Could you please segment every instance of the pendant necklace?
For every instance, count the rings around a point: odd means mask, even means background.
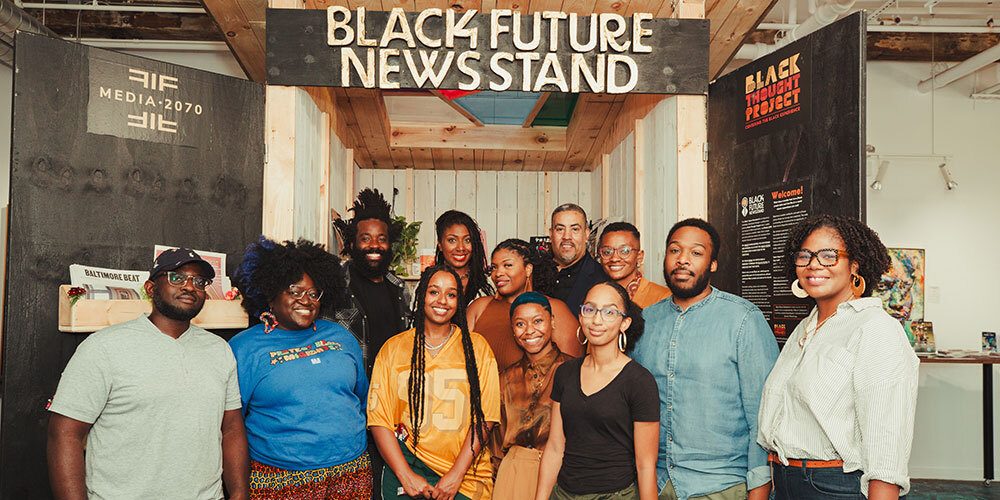
[[[836,311],[828,317],[821,321],[817,321],[816,326],[810,331],[808,327],[806,327],[803,335],[798,341],[800,348],[803,348],[806,341],[810,335],[814,335],[825,323],[837,314],[837,311]],[[818,308],[816,314],[818,319]]]

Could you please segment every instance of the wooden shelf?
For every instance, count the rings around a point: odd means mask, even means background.
[[[58,327],[60,332],[75,333],[93,332],[109,326],[134,319],[142,314],[151,312],[152,306],[148,300],[89,300],[81,297],[73,306],[67,293],[71,285],[61,285],[59,289],[59,313]],[[193,324],[205,329],[243,329],[248,327],[248,318],[239,300],[206,300],[204,307],[200,313],[192,320]]]

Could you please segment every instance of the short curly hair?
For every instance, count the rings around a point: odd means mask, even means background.
[[[859,265],[858,274],[864,279],[866,286],[862,296],[870,296],[874,288],[880,281],[883,274],[889,270],[891,261],[886,248],[875,231],[859,220],[850,217],[822,214],[812,216],[800,222],[790,230],[785,249],[785,271],[790,280],[796,279],[795,254],[813,231],[822,228],[829,228],[836,231],[845,244],[846,250],[850,255],[849,259]]]
[[[354,246],[357,234],[358,223],[365,220],[378,220],[386,224],[390,245],[398,240],[404,227],[404,222],[394,222],[391,213],[391,206],[380,192],[369,187],[360,192],[349,211],[353,212],[353,216],[350,220],[338,219],[332,222],[342,238],[344,247],[341,254],[346,256]]]
[[[242,260],[234,274],[234,283],[243,298],[242,306],[248,314],[252,323],[256,321],[261,313],[268,310],[270,302],[283,290],[302,279],[304,274],[308,274],[318,289],[324,290],[319,311],[323,315],[328,315],[337,307],[342,307],[346,302],[347,281],[345,272],[338,257],[327,252],[322,245],[303,239],[278,243],[263,236],[256,242],[247,246]]]

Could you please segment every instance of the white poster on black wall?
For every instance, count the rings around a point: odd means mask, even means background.
[[[812,214],[812,179],[803,179],[751,191],[740,193],[737,216],[739,233],[740,269],[740,295],[753,303],[761,309],[778,339],[787,338],[795,324],[809,313],[809,306],[807,301],[794,297],[790,290],[791,282],[785,271],[785,248],[790,230],[798,223]]]
[[[180,76],[166,64],[153,64],[140,68],[92,55],[89,60],[89,81],[90,87],[87,111],[87,132],[92,133],[176,145],[195,147],[199,141],[198,134],[204,133],[204,125],[210,122],[205,115],[211,112],[211,97],[214,87],[211,83]],[[161,65],[160,71],[150,68]]]

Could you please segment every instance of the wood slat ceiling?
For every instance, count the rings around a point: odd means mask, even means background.
[[[338,134],[348,148],[354,148],[356,162],[367,168],[464,169],[572,171],[590,170],[607,150],[630,131],[636,118],[642,118],[663,96],[619,96],[586,94],[581,96],[565,133],[565,149],[555,150],[441,148],[430,142],[413,147],[393,147],[391,137],[393,129],[388,120],[384,102],[378,89],[334,89],[332,93],[339,111]],[[549,10],[559,10],[581,14],[613,12],[628,16],[636,12],[652,12],[657,17],[671,17],[678,0],[304,0],[304,8],[324,9],[332,5],[379,10],[387,10],[397,7],[412,11],[430,8],[474,9],[482,11],[501,8],[530,12]],[[264,82],[264,48],[263,23],[266,0],[204,0],[205,6],[216,21],[237,58],[252,80]],[[707,0],[704,16],[711,21],[710,76],[718,75],[776,0]]]

